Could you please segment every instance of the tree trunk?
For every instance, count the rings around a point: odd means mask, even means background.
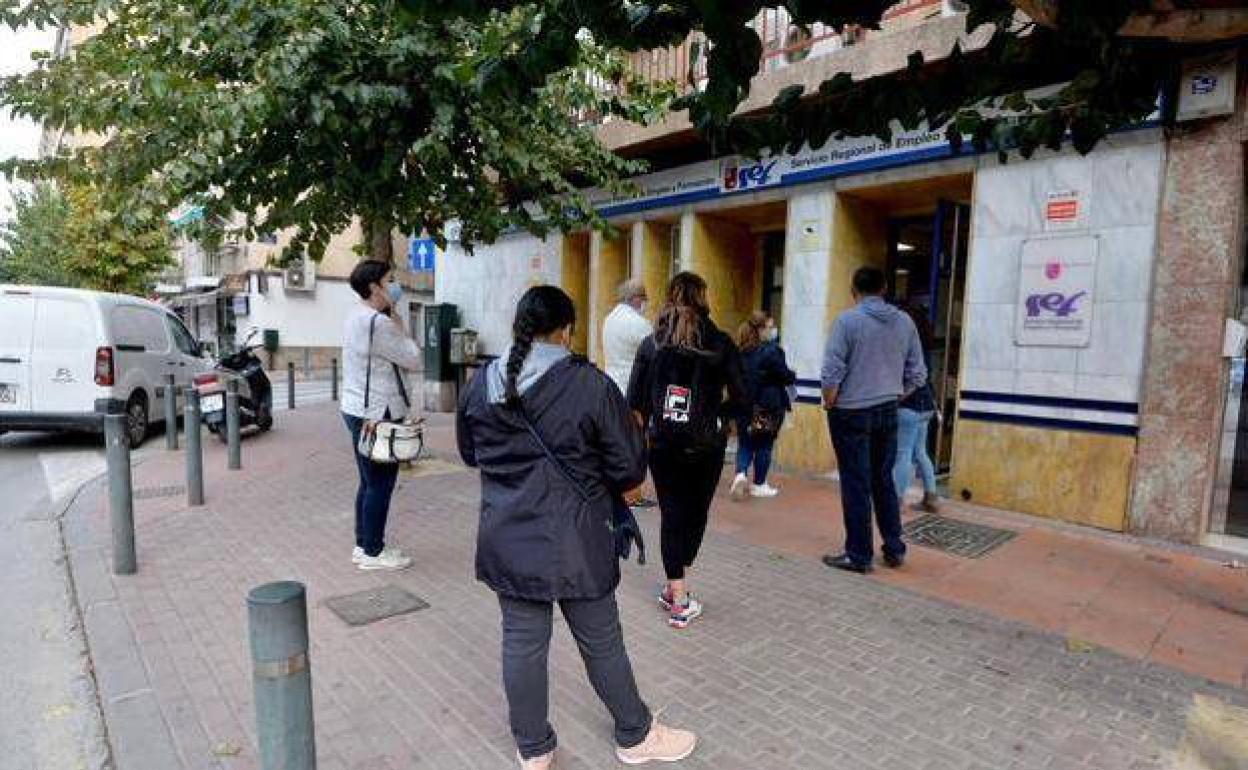
[[[362,220],[362,226],[364,241],[367,248],[367,258],[392,264],[394,260],[392,233],[393,229],[390,222],[386,218],[369,217]]]

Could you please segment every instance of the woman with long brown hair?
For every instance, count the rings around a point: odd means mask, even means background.
[[[682,629],[702,613],[702,606],[688,593],[687,572],[695,560],[705,532],[709,508],[722,473],[729,421],[745,413],[748,403],[743,383],[740,355],[735,343],[711,321],[705,280],[692,272],[682,272],[673,277],[653,334],[639,347],[629,384],[628,403],[647,427],[651,449],[649,463],[661,510],[661,548],[667,582],[659,597],[660,604],[670,613],[669,624]]]
[[[785,355],[778,343],[778,331],[773,319],[764,312],[756,311],[738,328],[737,343],[742,353],[744,378],[750,399],[750,412],[737,420],[737,442],[736,474],[730,488],[734,499],[743,499],[746,495],[763,498],[774,497],[779,491],[767,483],[773,445],[791,404],[787,389],[795,382],[796,373],[788,367]],[[748,475],[753,465],[753,484]]]

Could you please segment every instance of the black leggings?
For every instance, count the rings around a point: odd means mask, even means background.
[[[707,524],[709,508],[723,471],[724,450],[692,453],[674,450],[653,449],[650,454],[650,467],[657,494],[661,515],[661,549],[666,575],[669,580],[683,580],[686,568],[692,566],[700,548]]]

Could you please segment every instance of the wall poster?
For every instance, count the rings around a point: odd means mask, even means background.
[[[1095,236],[1080,235],[1029,239],[1021,245],[1019,289],[1016,311],[1015,341],[1018,346],[1043,346],[1081,348],[1089,346],[1093,321],[1096,267],[1100,239]]]

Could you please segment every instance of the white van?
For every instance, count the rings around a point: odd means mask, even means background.
[[[125,413],[132,447],[144,440],[151,415],[163,415],[161,404],[166,376],[172,374],[180,389],[192,384],[196,376],[212,371],[212,363],[201,356],[200,347],[179,319],[161,305],[137,297],[86,290],[0,284],[0,433],[13,430],[102,430],[101,413]]]

